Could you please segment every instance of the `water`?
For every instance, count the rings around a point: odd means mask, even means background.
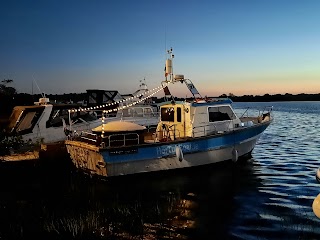
[[[264,133],[253,152],[253,158],[244,163],[226,163],[193,169],[132,177],[117,178],[113,182],[87,178],[67,171],[36,166],[2,167],[0,178],[0,239],[25,239],[39,237],[47,239],[225,239],[320,239],[320,221],[312,212],[312,201],[320,192],[320,186],[315,179],[315,172],[320,165],[320,134],[318,130],[320,123],[320,102],[285,102],[283,103],[234,103],[236,110],[243,113],[243,107],[249,105],[253,108],[273,105],[275,120]]]

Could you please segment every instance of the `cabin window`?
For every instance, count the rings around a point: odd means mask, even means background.
[[[68,109],[61,108],[59,109],[53,109],[47,122],[46,123],[46,128],[53,127],[58,127],[63,126],[63,123],[62,118],[67,124],[71,124],[69,122],[69,114]],[[86,122],[91,121],[96,119],[96,116],[88,112],[76,112],[70,114],[71,122],[72,120],[73,124],[80,122]]]
[[[177,109],[177,122],[181,122],[181,109],[179,106]]]
[[[62,118],[64,118],[67,123],[70,124],[69,121],[69,114],[67,110],[65,109],[53,109],[47,122],[46,123],[46,128],[51,127],[56,127],[61,126],[63,125]],[[78,112],[70,115],[71,119],[78,116],[79,113]]]
[[[174,122],[174,108],[172,107],[168,108],[161,108],[161,121],[165,121]]]
[[[43,110],[44,109],[37,109],[34,111],[25,111],[23,114],[23,116],[17,125],[16,130],[16,132],[20,134],[24,134],[32,132],[33,128],[37,122],[40,117]]]
[[[224,106],[220,107],[211,107],[208,109],[209,115],[209,122],[223,121],[230,120],[234,119],[235,117],[234,113],[233,112],[230,107]]]
[[[32,126],[32,121],[34,118],[36,114],[36,112],[30,112],[28,113],[27,113],[20,123],[19,123],[17,131],[19,132],[25,130],[30,129]]]

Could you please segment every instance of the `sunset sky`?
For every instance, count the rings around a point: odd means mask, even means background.
[[[223,1],[175,0],[75,0],[28,1],[2,0],[0,4],[0,79],[14,79],[13,86],[20,92],[32,93],[40,93],[33,80],[38,84],[41,91],[49,94],[78,93],[91,89],[118,90],[122,94],[132,93],[138,88],[139,80],[145,78],[150,89],[159,86],[164,77],[165,49],[174,47],[174,74],[183,74],[192,81],[203,95],[214,96],[232,93],[239,96],[247,94],[257,95],[282,93],[320,93],[320,1],[316,0],[299,1],[293,0],[227,0]],[[187,88],[179,84],[175,84],[172,91],[178,96],[189,96]]]

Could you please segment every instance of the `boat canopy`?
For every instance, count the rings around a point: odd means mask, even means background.
[[[103,127],[103,131],[108,132],[115,132],[134,131],[139,131],[147,129],[145,128],[147,127],[143,126],[130,122],[120,121],[113,121],[99,126],[91,130],[94,132],[102,132],[102,125]]]

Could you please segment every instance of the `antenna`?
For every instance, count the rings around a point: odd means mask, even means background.
[[[165,52],[167,51],[166,40],[166,33],[167,35],[166,30],[166,24],[165,27],[165,50],[164,48]],[[166,60],[166,56],[165,54],[165,58]]]
[[[44,92],[42,92],[36,81],[34,77],[34,75],[32,75],[33,80],[37,87],[40,92],[40,93],[44,99],[46,97]],[[33,92],[33,89],[32,90]]]

